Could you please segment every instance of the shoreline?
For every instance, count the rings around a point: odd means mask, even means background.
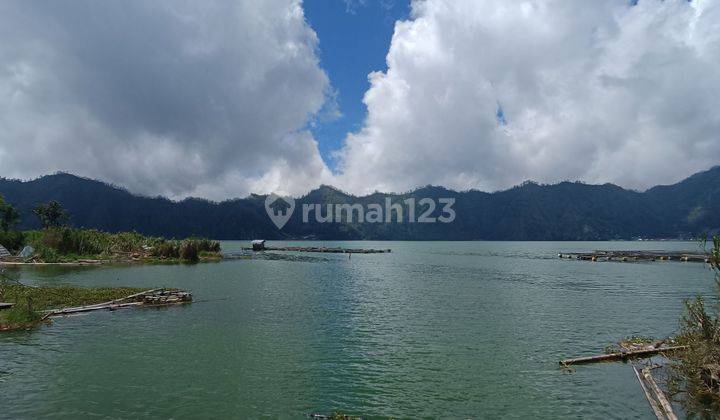
[[[78,262],[22,262],[0,261],[0,267],[45,266],[67,266],[71,267],[88,266],[131,265],[169,265],[192,264],[218,262],[223,261],[222,257],[218,258],[200,259],[198,262],[174,261],[159,260],[155,261],[126,261],[122,260],[116,261],[102,261],[92,262],[88,261]]]

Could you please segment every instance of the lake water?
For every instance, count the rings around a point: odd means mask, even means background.
[[[0,418],[56,417],[173,418],[301,418],[310,413],[342,412],[366,416],[469,418],[490,417],[557,418],[653,418],[630,366],[622,363],[580,366],[569,373],[557,367],[561,358],[601,353],[603,347],[631,334],[665,337],[677,330],[683,299],[713,292],[713,276],[704,264],[673,262],[636,263],[590,262],[558,259],[557,252],[603,249],[658,249],[697,250],[697,243],[663,242],[322,242],[327,246],[392,248],[392,254],[355,255],[329,254],[289,254],[289,258],[261,258],[194,265],[81,268],[21,269],[23,282],[42,284],[169,286],[192,290],[196,303],[180,307],[93,313],[60,319],[35,331],[0,335]],[[223,242],[224,251],[238,250],[242,242]]]

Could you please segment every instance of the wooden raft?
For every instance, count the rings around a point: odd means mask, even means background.
[[[707,263],[709,260],[709,254],[696,252],[684,251],[633,251],[598,250],[590,252],[562,253],[558,253],[559,258],[575,259],[587,261],[620,261],[624,262],[643,261],[670,261],[693,262],[703,262]]]

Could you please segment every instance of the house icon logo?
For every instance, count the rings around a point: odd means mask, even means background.
[[[268,215],[278,229],[282,229],[289,220],[295,208],[295,200],[291,197],[283,197],[271,192],[265,199],[265,208]]]

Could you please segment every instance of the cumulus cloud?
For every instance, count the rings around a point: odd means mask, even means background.
[[[614,183],[640,189],[659,183],[669,183],[720,162],[720,6],[718,0],[638,0],[543,0],[510,2],[503,0],[413,0],[411,19],[397,22],[387,57],[387,71],[369,74],[370,87],[363,98],[369,112],[361,130],[349,134],[337,156],[337,174],[329,172],[309,129],[337,114],[336,93],[317,59],[318,38],[305,20],[301,0],[223,1],[128,0],[124,2],[7,0],[0,5],[0,176],[28,178],[56,171],[67,171],[120,184],[135,192],[182,197],[191,195],[218,199],[272,191],[299,194],[325,182],[356,193],[405,190],[431,183],[461,189],[497,190],[530,179],[548,183],[567,179]]]
[[[670,183],[720,162],[720,13],[719,1],[639,0],[636,5],[626,0],[546,0],[509,2],[504,0],[413,1],[411,20],[397,22],[387,58],[387,71],[370,74],[370,88],[363,99],[369,111],[362,130],[348,135],[345,147],[338,153],[340,174],[337,181],[343,188],[357,192],[380,190],[400,191],[431,183],[457,188],[500,189],[531,178],[545,183],[575,178],[589,182],[609,182],[640,189],[660,183]]]
[[[28,178],[56,171],[68,171],[121,184],[136,192],[180,197],[190,195],[219,198],[273,190],[297,194],[330,176],[306,127],[320,114],[332,89],[317,57],[318,38],[305,19],[300,0],[216,1],[131,0],[119,2],[76,1],[63,2],[12,0],[0,2],[0,127],[0,175],[10,177]]]

